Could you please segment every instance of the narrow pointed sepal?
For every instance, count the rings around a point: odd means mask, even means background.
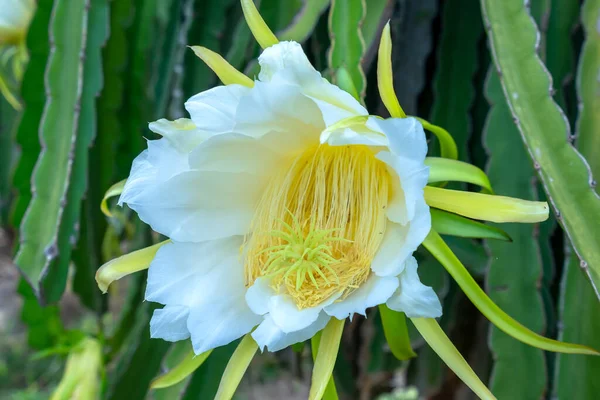
[[[254,0],[241,0],[241,4],[245,19],[253,35],[259,44],[264,49],[280,42],[269,28],[260,14],[253,1]]]
[[[448,131],[441,127],[433,124],[422,118],[418,117],[414,117],[422,124],[424,128],[434,134],[440,143],[440,147],[441,157],[456,160],[458,157],[458,149],[456,143],[453,138]]]
[[[219,54],[201,46],[191,46],[191,48],[198,57],[203,60],[206,64],[218,77],[224,85],[237,84],[252,88],[254,85],[254,81],[236,69],[230,64]]]
[[[432,224],[432,229],[442,235],[447,235],[470,238],[487,239],[491,239],[507,241],[512,241],[512,238],[503,230],[494,226],[487,225],[478,221],[472,220],[462,216],[433,208],[430,209]]]
[[[378,53],[377,75],[378,87],[381,99],[386,108],[392,117],[397,118],[404,118],[406,115],[399,103],[398,99],[395,93],[393,81],[392,57],[392,44],[389,21],[385,26],[382,32]]]
[[[332,317],[323,331],[318,349],[317,357],[316,357],[311,380],[311,386],[309,394],[309,400],[321,400],[323,397],[331,377],[337,356],[345,321]]]
[[[485,317],[499,329],[516,339],[526,344],[543,350],[564,353],[577,354],[600,355],[598,351],[583,345],[562,342],[544,337],[530,330],[515,320],[507,314],[488,297],[448,246],[435,230],[431,230],[423,244],[428,251],[444,266],[466,295]]]
[[[152,381],[150,388],[153,389],[158,389],[172,386],[182,381],[200,367],[206,360],[213,350],[210,350],[201,354],[197,355],[191,349],[183,360],[176,366],[164,374]]]
[[[428,183],[434,183],[450,181],[464,182],[474,184],[482,187],[485,192],[492,194],[493,192],[490,181],[484,171],[474,165],[464,162],[447,158],[433,157],[426,157],[425,163],[429,168],[429,174]]]
[[[392,310],[384,304],[379,305],[379,310],[386,340],[393,355],[399,360],[406,360],[417,356],[416,355],[411,346],[406,321],[405,313]]]
[[[108,206],[108,199],[120,195],[123,191],[127,180],[126,179],[116,183],[109,188],[106,192],[102,200],[100,208],[104,215],[108,217],[112,217],[113,216]]]
[[[475,373],[441,328],[435,319],[425,318],[410,318],[416,328],[427,343],[438,355],[451,370],[480,398],[486,400],[491,400],[496,398]]]
[[[322,398],[324,400],[338,400],[337,390],[335,384],[334,379],[332,374],[329,380],[326,388]],[[311,351],[313,362],[316,361],[317,355],[320,344],[322,332],[318,332],[318,333],[314,335],[311,339]]]
[[[103,293],[106,293],[111,283],[129,274],[147,269],[161,246],[169,242],[168,240],[152,246],[132,252],[112,260],[105,264],[97,271],[95,276],[98,286]]]
[[[74,347],[69,353],[61,380],[50,397],[50,400],[69,400],[73,399],[86,400],[95,400],[100,398],[103,369],[102,348],[98,340],[91,338],[85,338]]]
[[[217,393],[215,396],[215,400],[231,400],[234,394],[258,348],[257,344],[249,333],[243,338],[230,359],[224,372],[221,379]]]
[[[20,102],[17,97],[16,91],[10,87],[8,78],[4,76],[4,74],[0,72],[0,93],[7,101],[16,111],[22,111],[22,106]]]
[[[430,207],[437,208],[475,219],[501,223],[508,222],[533,223],[545,221],[548,217],[549,213],[549,208],[547,202],[529,201],[516,198],[478,193],[446,189],[426,186],[424,190],[425,200]]]

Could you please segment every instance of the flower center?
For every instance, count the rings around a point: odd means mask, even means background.
[[[343,298],[360,286],[369,277],[371,262],[382,241],[386,220],[385,211],[391,189],[391,178],[384,163],[376,159],[372,150],[365,146],[330,146],[325,144],[310,149],[293,159],[288,167],[277,173],[269,183],[258,205],[252,224],[252,234],[247,237],[244,245],[246,284],[250,287],[258,277],[268,278],[272,287],[279,292],[290,294],[300,309],[317,305],[334,294],[342,292]]]

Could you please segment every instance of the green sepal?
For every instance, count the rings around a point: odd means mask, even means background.
[[[309,400],[318,400],[322,399],[329,385],[339,348],[345,320],[340,320],[332,317],[324,329],[316,347],[313,342],[313,347],[317,349],[313,370],[309,395]]]
[[[470,238],[494,239],[512,242],[512,238],[502,229],[492,226],[452,213],[434,208],[430,208],[432,223],[432,229],[443,235],[447,235]]]
[[[150,385],[151,389],[158,389],[172,386],[180,382],[197,370],[206,360],[213,350],[210,350],[198,355],[194,353],[193,349],[190,350],[183,360],[173,368],[164,374],[155,379]]]
[[[458,151],[456,143],[450,133],[442,127],[432,124],[426,120],[422,118],[418,117],[414,117],[422,124],[424,129],[429,131],[433,133],[436,137],[440,143],[440,147],[441,157],[456,160],[458,157]]]
[[[399,360],[405,360],[416,357],[416,353],[412,350],[406,322],[406,317],[404,313],[392,310],[384,304],[379,305],[379,310],[386,340],[393,355]]]
[[[330,378],[322,398],[324,400],[338,400],[338,396],[333,375]],[[321,339],[322,332],[318,332],[318,333],[314,335],[311,339],[311,351],[313,362],[316,360]],[[304,342],[301,343],[304,344]]]
[[[489,180],[485,172],[476,166],[462,161],[447,158],[433,157],[427,157],[424,162],[430,169],[429,174],[428,183],[434,183],[450,181],[465,182],[480,186],[482,187],[482,191],[493,195],[493,191]]]
[[[435,230],[431,230],[423,244],[428,251],[443,265],[467,296],[480,311],[487,318],[499,329],[516,339],[531,346],[550,351],[564,353],[577,354],[600,355],[598,351],[584,345],[565,343],[544,337],[530,330],[512,318],[493,302],[473,278],[447,245]]]

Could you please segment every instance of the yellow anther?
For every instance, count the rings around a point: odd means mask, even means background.
[[[245,240],[245,260],[246,282],[249,287],[258,277],[267,277],[275,290],[289,294],[300,308],[311,307],[339,292],[346,296],[366,281],[370,273],[371,262],[380,245],[386,221],[385,211],[391,187],[391,179],[385,165],[375,157],[374,153],[366,146],[331,146],[324,144],[305,151],[290,162],[267,186],[257,208],[252,225],[253,234]]]

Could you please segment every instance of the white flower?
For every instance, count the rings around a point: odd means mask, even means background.
[[[0,0],[0,45],[5,44],[18,44],[24,40],[27,30],[35,9],[35,0]]]
[[[136,211],[153,229],[169,237],[172,242],[161,247],[150,266],[145,299],[166,305],[155,313],[151,322],[151,336],[173,341],[190,337],[196,354],[228,343],[251,331],[259,346],[274,351],[309,338],[324,327],[331,317],[343,319],[382,303],[411,317],[438,317],[442,308],[433,290],[420,283],[413,253],[431,229],[430,213],[422,194],[429,174],[424,162],[427,148],[422,125],[412,118],[382,120],[371,116],[352,96],[328,82],[313,68],[297,42],[283,42],[267,48],[259,59],[261,71],[252,88],[238,85],[216,87],[190,98],[186,105],[192,120],[156,121],[149,126],[164,138],[148,142],[148,148],[135,161],[120,200]]]

